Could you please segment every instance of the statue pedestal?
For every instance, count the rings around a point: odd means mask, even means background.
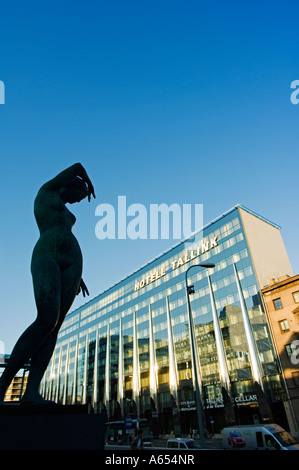
[[[101,414],[94,414],[88,406],[82,405],[31,405],[5,404],[0,406],[0,450],[104,450],[105,422],[105,417]]]

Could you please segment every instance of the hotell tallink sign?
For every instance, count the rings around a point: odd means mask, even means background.
[[[171,263],[172,270],[175,270],[198,257],[202,254],[217,246],[217,237],[214,237],[206,242],[202,242],[197,248],[186,252],[183,256],[179,257]],[[166,275],[165,267],[162,267],[161,269],[154,271],[147,275],[138,282],[135,283],[135,292]]]

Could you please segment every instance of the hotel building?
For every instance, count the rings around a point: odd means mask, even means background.
[[[213,263],[215,267],[207,269],[195,266],[188,274],[187,284],[194,286],[194,293],[190,295],[197,361],[202,405],[205,426],[209,431],[212,422],[215,432],[227,424],[227,396],[237,423],[253,423],[267,419],[267,412],[274,421],[288,428],[285,404],[287,398],[280,366],[260,291],[270,279],[293,273],[281,235],[279,226],[238,204],[208,224],[194,236],[179,243],[84,305],[68,314],[61,328],[54,353],[41,385],[41,391],[45,397],[64,404],[91,403],[96,411],[106,411],[110,421],[129,415],[148,418],[154,434],[174,432],[178,434],[185,434],[198,427],[194,389],[194,364],[191,353],[191,340],[187,303],[185,274],[188,267],[201,263]]]

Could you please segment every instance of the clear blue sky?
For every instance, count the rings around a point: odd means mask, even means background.
[[[5,343],[6,352],[10,352],[17,338],[36,316],[30,271],[31,252],[39,235],[33,215],[33,202],[37,191],[43,183],[71,164],[79,161],[84,165],[94,183],[97,199],[89,203],[85,201],[71,208],[78,219],[74,229],[84,255],[84,279],[93,297],[173,245],[175,241],[98,240],[95,235],[95,207],[102,202],[116,203],[118,195],[126,195],[128,203],[204,203],[204,223],[208,222],[236,204],[241,203],[282,226],[283,237],[295,273],[299,272],[298,176],[299,172],[298,134],[299,105],[290,104],[291,82],[299,78],[299,7],[297,1],[183,1],[171,0],[131,1],[18,1],[2,2],[0,14],[0,78],[5,84],[5,105],[0,105],[1,202],[1,299],[0,340]],[[81,297],[76,299],[74,308],[86,301]]]

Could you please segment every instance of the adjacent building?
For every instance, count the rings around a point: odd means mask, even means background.
[[[24,365],[24,366],[13,379],[8,388],[5,394],[4,401],[7,402],[19,402],[26,388],[28,376],[29,367],[29,363]],[[0,376],[2,373],[2,369],[5,368],[10,355],[4,354],[0,358]]]
[[[187,284],[195,287],[190,297],[195,337],[196,358],[200,372],[199,382],[206,429],[220,430],[227,422],[250,423],[271,419],[289,429],[285,405],[288,401],[284,378],[261,293],[269,279],[285,275],[294,276],[278,226],[241,205],[237,205],[208,224],[192,238],[182,241],[67,316],[61,329],[54,353],[41,385],[43,395],[60,403],[92,403],[96,411],[105,410],[110,421],[127,415],[147,418],[154,433],[169,433],[184,434],[198,427],[194,391],[194,365],[191,354],[191,339],[186,296],[186,271],[190,266],[202,263],[213,263],[215,267],[208,269],[197,267],[188,272]]]
[[[262,293],[264,300],[276,347],[280,362],[288,396],[288,401],[286,404],[286,409],[291,429],[294,433],[298,432],[299,414],[299,275],[293,276],[285,275],[275,279],[269,280],[269,285],[262,289]]]

